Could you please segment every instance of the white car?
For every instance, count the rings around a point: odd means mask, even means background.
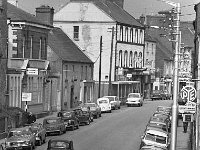
[[[103,97],[109,98],[111,106],[111,108],[115,110],[116,109],[120,109],[120,104],[121,102],[119,100],[117,96],[105,96]]]
[[[112,111],[110,101],[108,98],[104,97],[97,99],[97,103],[100,107],[101,108],[101,112],[110,112],[111,114]]]
[[[140,106],[144,105],[143,104],[143,96],[139,93],[129,93],[126,104],[127,104],[127,106],[135,105]]]
[[[147,130],[142,137],[141,140],[140,148],[146,145],[154,145],[159,147],[166,148],[166,149],[169,148],[170,140],[169,134],[168,133],[163,131],[153,130],[149,129],[151,130]]]

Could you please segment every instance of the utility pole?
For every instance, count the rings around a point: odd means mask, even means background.
[[[176,3],[175,8],[176,19],[175,17],[174,21],[176,21],[175,28],[175,33],[174,33],[176,37],[175,40],[175,50],[174,67],[174,77],[173,81],[174,85],[173,89],[173,97],[172,114],[172,134],[171,139],[170,150],[176,150],[177,134],[177,125],[178,105],[178,101],[177,97],[178,93],[178,86],[179,64],[179,58],[180,40],[180,33],[179,29],[180,25],[180,3]]]
[[[98,98],[102,97],[101,96],[101,59],[102,55],[101,57],[102,53],[102,35],[100,38],[100,53],[99,60],[100,58],[99,63],[99,85],[98,94]]]
[[[111,47],[110,60],[110,64],[109,77],[109,87],[108,91],[109,89],[108,94],[111,95],[112,93],[112,89],[111,76],[112,72],[111,74],[112,70],[112,61],[113,51],[113,47],[114,33],[114,27],[112,27],[112,32],[111,43]]]

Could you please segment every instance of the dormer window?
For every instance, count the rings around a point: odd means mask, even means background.
[[[79,40],[79,26],[74,26],[74,35],[73,39],[77,41]]]

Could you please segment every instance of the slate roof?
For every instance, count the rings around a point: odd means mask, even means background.
[[[62,60],[71,62],[88,63],[93,63],[80,49],[63,31],[59,28],[55,28],[50,32],[49,33],[48,44],[52,49]]]
[[[158,68],[163,69],[164,65],[164,60],[171,60],[173,55],[172,44],[173,43],[168,40],[168,37],[164,38],[166,37],[161,37],[160,34],[164,34],[167,35],[168,33],[163,29],[150,28],[145,31],[156,41],[156,57],[155,64],[156,66],[154,67]]]
[[[19,22],[20,20],[20,22],[35,23],[41,25],[48,26],[52,26],[49,24],[47,24],[43,22],[36,17],[29,13],[24,11],[21,9],[9,3],[7,3],[7,18],[11,19],[11,21]]]
[[[114,2],[112,2],[104,0],[95,0],[91,1],[85,0],[75,0],[77,1],[73,1],[73,3],[84,3],[84,2],[88,3],[92,3],[98,7],[98,8],[104,12],[113,19],[117,22],[120,23],[128,25],[140,27],[144,27],[141,23],[136,20],[136,19],[123,9],[120,7]],[[68,4],[67,2],[66,6]]]

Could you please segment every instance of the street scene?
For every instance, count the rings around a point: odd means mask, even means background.
[[[0,0],[0,81],[0,150],[17,150],[27,149],[34,150],[129,150],[198,150],[200,146],[199,137],[200,70],[199,66],[200,60],[199,44],[200,26],[200,2],[196,0],[191,2],[186,0],[151,0],[145,1],[131,0],[27,0]]]

